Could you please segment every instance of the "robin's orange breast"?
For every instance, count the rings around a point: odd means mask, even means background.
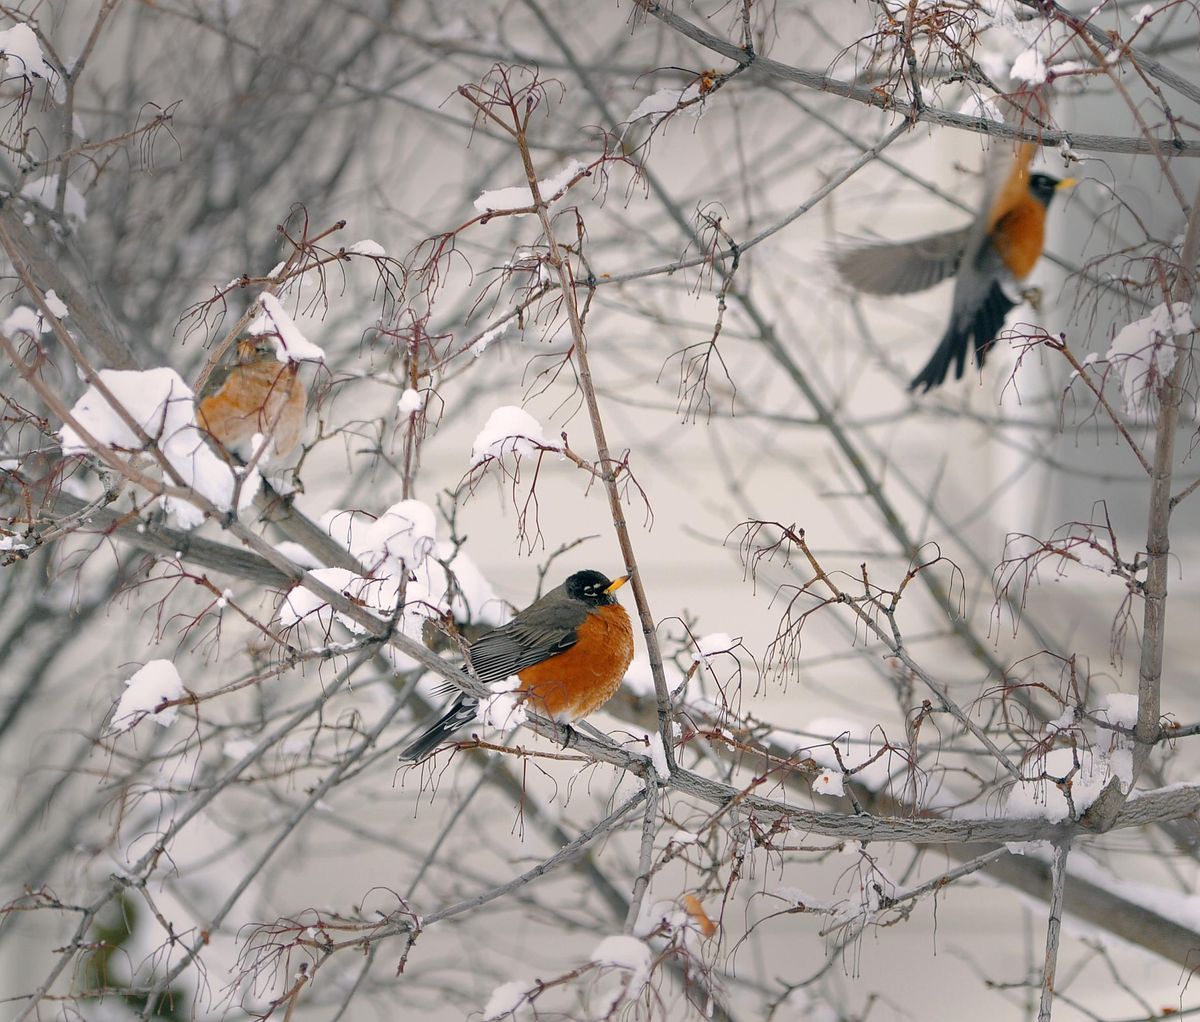
[[[612,604],[590,611],[578,630],[576,644],[565,652],[521,672],[522,690],[528,694],[532,708],[556,719],[574,720],[586,716],[606,703],[616,692],[632,659],[634,651],[632,629],[627,612],[620,605]]]
[[[273,359],[233,366],[217,391],[201,399],[197,408],[198,422],[226,447],[230,448],[249,439],[255,434],[272,435],[277,453],[284,457],[296,446],[302,429],[306,403],[306,392],[294,362],[281,363]]]
[[[991,243],[1001,256],[1006,267],[1018,279],[1022,279],[1030,273],[1041,254],[1044,246],[1046,207],[1031,196],[1027,196],[998,219],[989,235]]]

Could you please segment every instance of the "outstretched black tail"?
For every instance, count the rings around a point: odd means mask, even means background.
[[[1007,314],[1016,304],[1006,295],[998,282],[994,282],[972,320],[962,325],[952,320],[933,355],[909,385],[909,389],[927,391],[945,381],[952,362],[955,366],[955,380],[963,377],[968,351],[973,340],[977,365],[981,367],[987,353],[1003,325]]]
[[[420,760],[433,751],[456,732],[475,719],[479,700],[464,694],[459,696],[446,713],[427,729],[413,742],[400,753],[399,760],[410,762]]]

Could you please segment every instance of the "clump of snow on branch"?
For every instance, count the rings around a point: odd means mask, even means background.
[[[672,949],[679,948],[692,957],[698,959],[704,955],[704,941],[715,932],[712,921],[708,920],[701,903],[692,896],[690,902],[693,911],[688,911],[689,897],[685,896],[682,904],[674,900],[652,900],[648,897],[644,898],[637,918],[633,927],[633,936],[644,941],[654,940],[667,942]],[[631,957],[641,953],[631,947]],[[615,992],[621,996],[624,992],[619,989]],[[593,959],[598,961],[598,955],[594,953]],[[617,997],[610,1003],[617,1004]]]
[[[732,652],[733,648],[740,644],[740,639],[735,639],[723,632],[717,632],[701,637],[697,642],[697,652],[693,659],[693,662],[703,661],[706,666],[711,666],[711,658],[719,654]]]
[[[1118,779],[1123,791],[1129,791],[1133,782],[1133,740],[1131,736],[1115,731],[1097,729],[1098,739],[1107,747],[1105,751],[1110,773]],[[1136,694],[1115,693],[1107,695],[1099,715],[1115,726],[1130,729],[1136,727],[1138,704]]]
[[[496,987],[492,992],[483,1010],[483,1022],[495,1022],[513,1015],[526,1001],[527,993],[533,986],[529,981],[519,979],[506,982]]]
[[[1095,66],[1085,61],[1068,60],[1055,63],[1048,68],[1048,75],[1059,76],[1090,70]],[[1065,155],[1072,153],[1069,145],[1065,139],[1059,143],[1059,151]]]
[[[7,315],[0,325],[0,330],[7,336],[12,337],[19,333],[23,333],[36,337],[49,329],[42,316],[36,309],[28,306],[19,306]]]
[[[420,411],[424,408],[426,398],[425,394],[409,387],[402,394],[397,403],[397,412],[402,417],[408,417]]]
[[[627,122],[631,124],[645,117],[651,117],[652,127],[656,127],[664,120],[686,104],[690,104],[686,110],[698,119],[703,109],[703,104],[695,101],[701,99],[701,84],[697,80],[682,90],[668,89],[659,90],[644,98],[627,118]]]
[[[884,744],[883,738],[869,726],[841,718],[816,718],[800,729],[801,734],[778,730],[771,732],[770,739],[785,747],[812,760],[841,777],[843,767],[837,762],[839,754],[847,772],[862,768],[851,775],[854,781],[874,791],[884,790],[891,774],[891,755],[887,752],[875,758]],[[832,750],[835,744],[838,755]]]
[[[47,308],[52,315],[60,320],[68,317],[68,310],[66,306],[53,289],[46,291],[43,297]]]
[[[9,336],[19,333],[25,333],[35,337],[42,333],[49,332],[52,328],[39,309],[29,306],[18,306],[11,311],[0,324],[0,330]],[[52,288],[45,292],[43,297],[47,308],[52,315],[60,320],[67,318],[69,310]]]
[[[1081,814],[1099,796],[1110,776],[1106,757],[1095,754],[1089,749],[1058,748],[1030,761],[1025,768],[1025,779],[1015,784],[1009,791],[1005,808],[1007,816],[1014,818],[1036,818],[1057,822],[1068,819],[1073,805],[1076,815]],[[1052,778],[1061,778],[1071,775],[1070,786],[1071,797],[1070,802]]]
[[[1046,81],[1047,71],[1045,62],[1041,54],[1035,48],[1031,47],[1021,53],[1013,63],[1010,72],[1010,77],[1015,80],[1022,81],[1032,85],[1040,85]]]
[[[340,567],[317,568],[309,573],[312,578],[347,597],[361,608],[384,620],[390,618],[395,611],[399,593],[398,581],[393,578],[369,578]],[[322,597],[299,584],[291,589],[285,597],[278,614],[282,628],[290,628],[302,623],[319,626],[323,635],[327,634],[335,618],[357,635],[366,631],[364,626],[349,616],[339,612],[334,614]]]
[[[55,172],[27,182],[21,190],[20,195],[24,198],[37,203],[48,209],[52,210],[56,208],[59,180],[59,175]],[[87,204],[85,198],[76,186],[68,180],[64,194],[63,215],[82,223],[87,217]]]
[[[474,208],[481,213],[509,213],[513,216],[529,215],[527,211],[517,213],[512,211],[532,206],[534,201],[528,184],[514,187],[484,191],[474,202]],[[562,197],[572,182],[587,172],[587,166],[576,159],[571,159],[552,176],[538,181],[538,190],[543,201],[549,204]]]
[[[1011,536],[1006,547],[1006,557],[1015,562],[1021,560],[1037,562],[1046,554],[1057,558],[1055,569],[1061,575],[1066,575],[1074,564],[1109,575],[1121,567],[1115,551],[1115,538],[1109,530],[1085,523],[1071,523],[1055,533],[1048,541],[1030,536]]]
[[[528,274],[535,277],[538,285],[544,285],[550,283],[553,278],[545,259],[536,246],[518,246],[514,251],[512,257],[503,264],[505,269]]]
[[[466,551],[438,538],[435,511],[421,501],[405,500],[393,505],[372,522],[358,523],[353,512],[329,511],[320,520],[327,532],[362,564],[366,575],[340,568],[320,568],[312,572],[313,578],[339,591],[382,620],[391,620],[398,612],[402,581],[405,603],[397,621],[397,630],[419,642],[426,621],[448,614],[459,620],[497,626],[508,621],[508,610]],[[323,639],[336,620],[359,635],[364,628],[347,615],[334,612],[321,597],[298,584],[287,594],[279,611],[280,624],[286,629],[302,624],[320,629],[319,634]],[[416,662],[390,647],[384,652],[398,669],[412,669]]]
[[[258,298],[260,313],[247,328],[247,333],[257,336],[264,335],[276,338],[276,357],[280,362],[299,361],[325,362],[325,354],[321,348],[309,341],[275,295],[264,291]]]
[[[794,909],[815,913],[828,913],[837,910],[837,903],[816,897],[797,887],[790,885],[779,885],[768,891],[764,892],[768,897],[779,899]]]
[[[1093,365],[1099,361],[1100,357],[1098,352],[1089,352],[1080,363],[1082,367],[1087,368]],[[1073,370],[1068,379],[1068,385],[1081,375],[1080,370]]]
[[[678,108],[682,94],[680,90],[668,89],[663,89],[655,92],[643,99],[627,118],[628,123],[634,122],[644,117],[653,117],[655,124],[659,123],[664,117]]]
[[[503,323],[481,334],[471,345],[469,350],[475,358],[479,358],[488,348],[494,342],[506,334],[515,320],[509,319]]]
[[[7,60],[14,60],[20,63],[20,72],[48,79],[55,74],[45,60],[43,52],[34,32],[27,24],[19,23],[12,27],[0,32],[0,51]]]
[[[184,483],[224,512],[231,509],[236,477],[228,464],[208,446],[196,420],[193,392],[174,369],[164,367],[144,371],[102,370],[98,378],[120,407],[156,445]],[[71,420],[103,447],[118,451],[143,452],[144,444],[95,384],[90,386],[70,410]],[[163,503],[181,528],[192,529],[204,522],[200,509],[184,499],[164,497]],[[63,455],[92,454],[91,446],[72,425],[64,425],[59,432]],[[242,487],[239,503],[243,506],[253,498],[258,478],[248,476]]]
[[[429,588],[431,593],[449,593],[449,610],[456,620],[467,620],[497,628],[511,619],[510,609],[496,594],[490,582],[467,552],[446,541],[439,541],[434,550],[434,558],[427,560],[425,565],[430,577]],[[443,563],[447,565],[452,581],[443,567]]]
[[[412,570],[422,565],[435,545],[437,526],[435,514],[430,506],[418,500],[403,500],[391,506],[370,526],[363,538],[369,556],[367,565],[370,570],[385,566],[389,574],[398,575],[406,569]]]
[[[842,930],[843,937],[860,935],[879,915],[907,893],[882,866],[877,858],[863,856],[856,874],[857,884],[850,887],[851,896],[832,904],[806,904],[806,909],[821,912],[829,916],[825,930]],[[850,854],[859,855],[856,847]]]
[[[1108,549],[1111,540],[1106,541],[1093,529],[1087,527],[1082,535],[1070,536],[1063,550],[1085,567],[1110,575],[1118,563],[1114,553]]]
[[[112,726],[121,732],[129,730],[148,717],[160,726],[166,727],[173,723],[177,714],[177,707],[169,706],[156,713],[155,710],[165,702],[181,698],[184,694],[183,682],[173,663],[163,658],[150,661],[135,673],[125,682],[126,688],[119,701],[112,719]]]
[[[1108,695],[1090,719],[1082,718],[1071,708],[1058,720],[1047,725],[1047,735],[1078,735],[1072,746],[1055,748],[1025,764],[1024,778],[1009,790],[1003,813],[1010,818],[1035,818],[1058,822],[1082,815],[1112,780],[1116,780],[1123,791],[1128,792],[1133,782],[1133,737],[1118,728],[1133,729],[1137,720],[1137,696],[1116,692]],[[1008,845],[1014,852],[1022,852],[1040,843],[1014,842]],[[1063,787],[1069,789],[1069,799]]]
[[[483,725],[501,730],[508,730],[526,721],[527,713],[524,697],[520,690],[521,682],[519,678],[514,676],[501,683],[491,686],[493,694],[479,702],[476,714],[476,720]]]
[[[993,121],[1002,121],[1003,117],[994,99],[981,96],[974,92],[970,92],[961,104],[958,112],[970,117],[976,117]]]
[[[65,96],[60,76],[48,64],[34,31],[26,23],[18,23],[12,27],[0,32],[0,51],[6,60],[5,77],[20,75],[27,78],[38,77],[48,82],[55,102],[61,103]]]
[[[1010,0],[981,0],[975,28],[976,45],[972,55],[990,79],[1001,86],[1025,84],[1039,85],[1046,81],[1046,61],[1060,51],[1071,33],[1067,28],[1055,22],[1029,17]]]
[[[1120,726],[1133,728],[1137,721],[1137,695],[1128,693],[1113,693],[1105,697],[1104,711],[1109,723]]]
[[[1188,333],[1196,329],[1188,303],[1179,302],[1171,305],[1159,304],[1144,318],[1130,323],[1116,334],[1105,357],[1119,375],[1127,413],[1134,415],[1145,410],[1158,387],[1174,367],[1176,359],[1175,336]]]
[[[812,793],[833,797],[840,797],[844,795],[844,783],[842,771],[826,769],[812,781]]]
[[[306,569],[316,569],[324,566],[307,548],[300,544],[292,541],[284,541],[274,545],[276,550],[295,564]]]
[[[644,743],[647,749],[647,753],[657,778],[662,781],[668,781],[671,776],[661,733],[657,731],[646,731],[639,729],[633,729],[633,733]]]
[[[491,459],[498,459],[508,454],[534,454],[540,449],[559,450],[546,437],[539,422],[527,412],[517,406],[502,406],[492,412],[480,433],[476,436],[472,450],[472,468]]]
[[[321,515],[317,522],[335,542],[357,557],[365,547],[360,538],[363,530],[375,520],[363,512],[333,508]]]
[[[627,1003],[639,997],[649,980],[654,954],[645,942],[635,937],[627,936],[610,936],[601,941],[591,953],[590,960],[601,969],[614,974],[618,981],[610,995],[606,1009],[601,1011],[600,1017],[608,1017],[620,1003]]]
[[[382,245],[372,239],[363,239],[353,244],[344,250],[349,254],[355,254],[370,257],[386,257],[386,252]]]
[[[1133,23],[1139,27],[1150,21],[1157,12],[1156,8],[1150,4],[1145,4],[1130,17]]]

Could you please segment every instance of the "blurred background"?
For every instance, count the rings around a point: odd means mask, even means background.
[[[303,450],[273,469],[272,482],[312,522],[368,522],[404,497],[426,502],[499,599],[518,609],[577,568],[624,572],[603,486],[555,451],[472,467],[472,443],[495,407],[520,405],[585,460],[597,456],[564,310],[536,216],[478,218],[477,196],[526,181],[515,141],[456,90],[532,87],[528,154],[543,180],[574,159],[593,168],[552,207],[577,280],[594,380],[645,590],[686,726],[680,762],[736,785],[767,775],[763,794],[834,813],[998,815],[1013,782],[883,641],[818,585],[805,555],[760,521],[801,530],[819,565],[848,593],[894,594],[904,650],[1034,779],[1051,747],[1089,750],[1112,732],[1057,739],[1046,723],[1137,689],[1143,609],[1130,565],[1145,548],[1149,484],[1130,444],[1153,456],[1157,406],[1129,411],[1104,357],[1116,332],[1162,302],[1199,182],[1194,151],[1135,153],[1138,141],[1196,129],[1197,11],[1192,3],[1065,5],[1136,48],[1136,55],[1023,3],[693,3],[669,11],[702,36],[632,3],[318,0],[66,0],[6,5],[4,28],[34,20],[48,73],[35,75],[8,50],[2,179],[36,248],[76,289],[67,322],[98,368],[114,365],[75,311],[85,307],[139,367],[173,366],[189,384],[301,238],[326,234],[281,297],[326,363],[300,370],[311,394]],[[642,810],[620,820],[567,869],[431,924],[415,941],[371,929],[461,904],[542,862],[639,791],[638,779],[612,766],[573,759],[527,731],[513,738],[545,758],[444,750],[426,766],[399,770],[394,753],[438,700],[407,662],[343,652],[296,663],[270,626],[283,586],[139,540],[136,521],[66,527],[0,573],[0,904],[0,996],[11,1016],[82,1018],[480,1018],[500,984],[551,985],[532,999],[539,1018],[942,1019],[1036,1017],[1047,912],[1037,850],[891,912],[881,900],[981,851],[854,841],[798,832],[767,834],[753,815],[663,791],[640,927],[655,955],[651,984],[614,1001],[612,972],[580,970],[601,938],[622,932],[641,868]],[[836,277],[831,252],[864,239],[904,239],[969,224],[990,176],[1011,163],[1013,144],[935,117],[911,122],[819,84],[853,83],[899,104],[913,101],[909,55],[929,109],[973,116],[995,92],[1036,91],[1046,124],[1072,139],[1038,151],[1033,168],[1081,182],[1050,206],[1045,255],[1027,282],[1041,300],[1015,308],[985,367],[924,395],[906,389],[945,329],[953,283],[890,300],[857,295]],[[1193,819],[1086,838],[1070,865],[1113,898],[1065,918],[1055,1017],[1131,1020],[1189,1007],[1197,835]],[[108,483],[102,471],[55,462],[53,417],[11,365],[2,366],[4,522],[14,537],[28,517],[34,460],[68,497],[95,500]],[[1161,711],[1183,725],[1196,721],[1196,496],[1173,517]],[[153,658],[173,660],[188,691],[223,694],[118,734],[108,719],[128,677]],[[590,722],[635,749],[656,724],[642,637],[627,691]],[[850,764],[880,756],[841,799],[809,793],[803,759],[833,767],[832,741]],[[85,390],[69,351],[46,332],[38,371],[69,405]],[[1187,371],[1172,493],[1196,480],[1194,375]],[[1187,738],[1152,755],[1143,788],[1195,779]],[[1064,341],[1111,402],[1124,436],[1062,354],[1036,342],[1041,328]],[[225,772],[310,700],[316,707],[233,780]],[[743,44],[746,30],[761,63],[742,71],[701,36]],[[1033,83],[1008,76],[1029,49],[1065,72]],[[639,103],[666,89],[685,105],[632,120]],[[717,632],[730,649],[696,665],[696,640]],[[9,248],[10,306],[31,305]],[[396,404],[414,383],[426,399],[415,419]],[[1146,937],[1142,909],[1183,927]],[[294,535],[247,511],[272,544]],[[239,543],[211,521],[194,538]],[[171,839],[146,869],[130,870],[167,833]],[[1033,803],[1062,798],[1043,778]],[[709,937],[688,896],[718,925]]]

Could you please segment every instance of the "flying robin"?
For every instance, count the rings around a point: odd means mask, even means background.
[[[953,361],[956,380],[963,376],[968,350],[973,346],[976,363],[980,368],[1008,313],[1017,304],[1004,289],[1027,277],[1043,251],[1046,211],[1055,193],[1076,183],[1073,179],[1060,180],[1047,174],[1028,171],[1035,147],[1023,142],[1001,187],[994,190],[977,220],[968,226],[904,242],[880,242],[843,249],[834,255],[835,264],[843,279],[861,291],[879,295],[907,294],[924,290],[955,274],[956,278],[950,321],[936,351],[908,386],[925,392],[944,382]]]
[[[295,361],[279,362],[273,343],[263,338],[251,338],[238,341],[236,360],[231,364],[217,367],[209,378],[197,402],[198,423],[227,449],[231,451],[247,442],[256,434],[273,437],[275,453],[283,458],[294,449],[302,432],[306,408],[306,389],[297,374],[298,367]]]
[[[614,593],[628,581],[629,575],[610,580],[600,572],[589,570],[573,573],[566,581],[514,616],[508,623],[483,635],[468,648],[467,660],[473,676],[489,685],[517,675],[529,708],[558,720],[576,720],[604,705],[617,691],[634,654],[633,635],[629,617]],[[445,713],[399,755],[402,761],[418,761],[475,719],[479,700],[462,692]]]

